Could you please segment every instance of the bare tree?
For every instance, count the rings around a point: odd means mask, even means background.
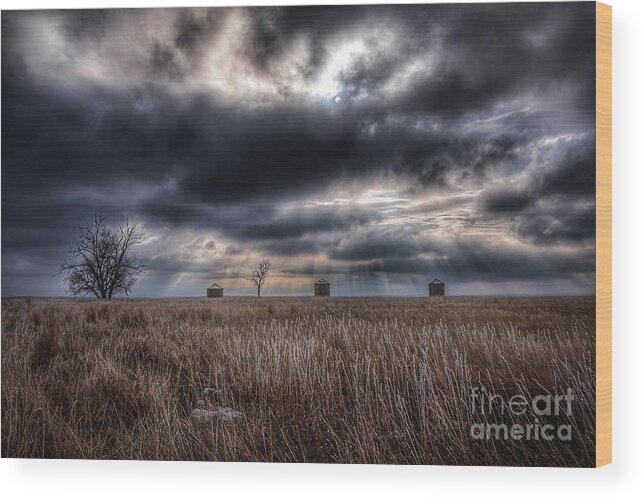
[[[144,271],[144,266],[132,251],[133,246],[140,243],[144,240],[144,235],[137,223],[127,219],[115,229],[108,227],[105,223],[105,217],[95,216],[93,221],[80,229],[80,234],[76,244],[69,249],[70,259],[63,262],[55,275],[63,275],[69,293],[73,295],[92,294],[101,299],[111,299],[113,295],[120,293],[129,294],[138,278]]]
[[[261,295],[261,290],[269,272],[271,268],[271,263],[270,259],[265,259],[258,263],[257,268],[252,275],[248,280],[254,283],[257,288],[257,293],[258,299]]]

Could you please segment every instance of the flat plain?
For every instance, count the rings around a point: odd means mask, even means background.
[[[48,301],[42,300],[2,301],[2,457],[356,463],[570,466],[594,466],[595,449],[595,298],[463,298],[260,298],[176,300]],[[574,392],[573,414],[559,415],[556,422],[570,425],[574,433],[571,441],[490,438],[480,440],[472,438],[469,427],[480,418],[471,402],[472,389],[479,387],[505,398]],[[189,418],[193,409],[215,410],[226,406],[242,413],[238,419],[202,424]],[[512,422],[531,424],[532,416],[514,417]],[[491,413],[485,422],[492,422],[507,415]]]

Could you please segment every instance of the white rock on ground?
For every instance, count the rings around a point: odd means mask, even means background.
[[[239,418],[243,414],[233,409],[227,407],[225,408],[218,408],[217,410],[213,411],[195,408],[192,412],[190,416],[191,419],[198,423],[213,423],[219,421],[227,421]]]

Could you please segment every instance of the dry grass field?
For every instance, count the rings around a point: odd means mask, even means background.
[[[427,464],[589,466],[594,465],[595,309],[594,298],[330,298],[228,298],[209,300],[117,300],[110,302],[2,301],[2,457]],[[481,385],[502,396],[564,393],[569,387],[575,395],[572,417],[560,416],[573,430],[573,441],[473,440],[468,431],[475,418],[470,400],[471,388]],[[189,419],[193,408],[211,409],[230,406],[244,415],[236,420],[203,425]],[[201,393],[206,386],[216,390],[204,397]]]

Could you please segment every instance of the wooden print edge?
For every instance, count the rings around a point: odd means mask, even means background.
[[[612,10],[611,6],[596,2],[596,9],[596,467],[611,463],[612,459],[612,272],[612,230],[611,226],[612,212],[612,135]]]

